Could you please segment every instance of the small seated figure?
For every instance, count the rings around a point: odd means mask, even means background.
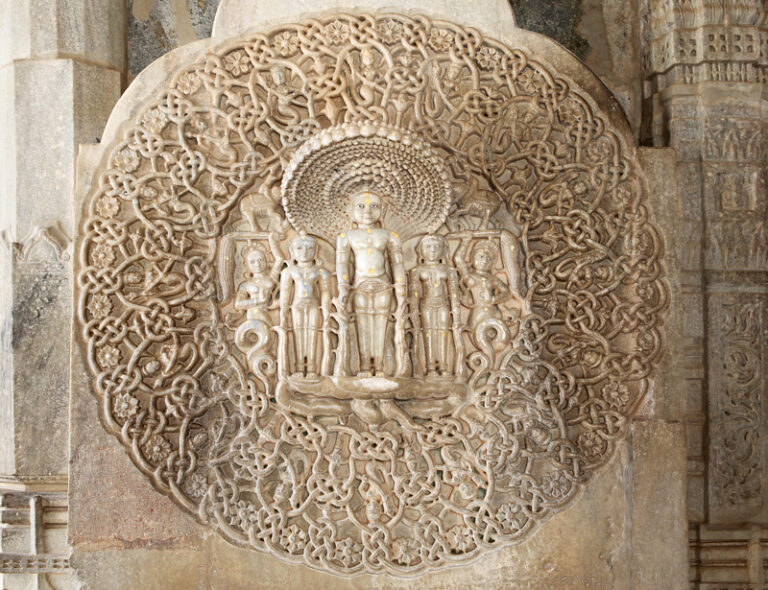
[[[328,360],[330,356],[328,333],[329,327],[331,296],[330,273],[316,262],[317,242],[312,236],[302,235],[293,240],[290,247],[291,262],[280,274],[280,325],[283,330],[280,359],[281,363],[287,363],[287,339],[289,316],[293,335],[294,357],[293,376],[314,379],[320,374],[328,374]],[[323,333],[322,353],[319,354],[320,345],[319,334]]]
[[[454,373],[451,364],[451,358],[455,357],[458,365],[463,366],[461,356],[460,302],[459,298],[458,273],[443,261],[448,254],[448,243],[443,236],[430,234],[423,237],[417,247],[421,263],[410,271],[410,304],[412,321],[416,335],[420,340],[418,369],[422,368],[425,372],[426,377],[449,376]],[[452,340],[454,344],[453,355],[450,348]]]

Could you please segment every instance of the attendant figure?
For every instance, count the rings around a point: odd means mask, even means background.
[[[402,246],[398,234],[380,227],[379,223],[382,216],[382,200],[376,193],[365,191],[355,196],[352,201],[353,214],[357,227],[342,233],[337,237],[336,260],[336,269],[339,288],[339,300],[342,323],[348,323],[350,303],[356,326],[359,367],[358,377],[385,376],[384,362],[388,323],[394,299],[395,305],[395,332],[394,339],[397,368],[396,375],[403,376],[405,369],[404,312],[406,294],[406,286],[402,255]]]
[[[470,267],[465,259],[469,244],[469,240],[464,239],[458,249],[454,259],[462,275],[460,283],[462,303],[471,309],[468,321],[468,327],[473,331],[484,322],[491,320],[501,320],[502,316],[498,305],[513,296],[507,285],[494,275],[493,271],[499,252],[498,246],[491,240],[477,241],[472,250]]]
[[[420,345],[417,349],[420,357],[417,367],[424,370],[426,377],[449,376],[454,373],[451,363],[452,356],[456,358],[457,369],[463,367],[461,348],[460,307],[458,277],[457,271],[443,262],[448,253],[448,244],[445,238],[439,235],[427,235],[420,240],[417,249],[422,262],[410,271],[411,310],[414,329]]]
[[[331,295],[330,273],[316,263],[317,243],[314,237],[303,235],[294,239],[290,246],[291,264],[282,271],[280,278],[280,323],[282,330],[283,340],[279,362],[284,367],[288,363],[287,342],[287,335],[290,330],[293,334],[294,354],[293,377],[317,378],[319,374],[328,374],[330,353],[329,326]],[[323,336],[321,353],[320,336],[321,332]],[[289,317],[291,326],[289,331]]]
[[[269,309],[276,285],[275,279],[270,275],[268,257],[266,251],[259,245],[251,245],[243,253],[244,265],[248,272],[247,279],[240,283],[237,290],[234,303],[235,309],[246,312],[246,320],[239,325],[235,333],[235,344],[248,355],[249,364],[253,365],[255,358],[268,349],[272,340],[271,325],[271,320],[269,316]]]

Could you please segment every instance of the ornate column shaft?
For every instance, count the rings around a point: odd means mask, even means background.
[[[35,573],[34,588],[47,588],[46,575],[61,571],[67,561],[45,555],[66,550],[65,510],[67,490],[69,394],[69,320],[72,294],[71,239],[73,232],[72,202],[75,159],[79,143],[98,141],[107,116],[120,94],[124,55],[124,7],[121,1],[3,0],[0,4],[0,147],[4,159],[0,172],[0,230],[4,247],[0,256],[2,336],[0,342],[0,519],[4,526],[0,538],[0,584],[4,588],[30,587],[28,577],[6,574]]]
[[[717,542],[723,534],[710,532],[708,524],[729,525],[765,521],[768,489],[764,484],[768,458],[765,447],[766,323],[768,252],[765,181],[765,90],[768,38],[764,5],[757,0],[717,2],[706,0],[665,2],[645,1],[643,15],[646,79],[647,139],[658,145],[674,146],[679,156],[685,223],[678,235],[687,237],[683,253],[687,341],[683,356],[687,372],[689,477],[688,482],[689,520],[701,526],[692,546],[705,552],[696,574],[702,583],[724,581],[715,567],[709,568],[706,547]],[[751,531],[722,533],[741,540],[741,551],[746,562]],[[759,567],[744,567],[742,582],[757,582]]]

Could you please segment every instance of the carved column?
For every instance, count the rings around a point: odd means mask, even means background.
[[[46,576],[66,568],[66,561],[49,554],[66,552],[66,507],[69,394],[69,321],[72,295],[71,240],[74,231],[72,209],[75,159],[79,143],[98,141],[107,116],[119,96],[124,62],[124,6],[120,0],[1,0],[0,5],[0,125],[0,231],[3,246],[0,257],[2,333],[0,340],[0,463],[0,585],[9,590],[22,587],[49,588]],[[35,574],[31,587],[28,576],[8,574]]]
[[[762,565],[753,565],[748,552],[753,533],[737,524],[764,522],[768,505],[765,404],[766,378],[766,322],[768,251],[765,180],[765,90],[768,38],[764,3],[757,0],[717,2],[710,0],[644,1],[642,11],[645,69],[646,139],[657,145],[669,144],[679,155],[685,223],[679,234],[685,241],[683,253],[686,343],[681,360],[687,373],[689,478],[688,483],[689,518],[692,524],[692,548],[698,552],[694,579],[705,589],[708,582],[724,582],[723,572],[708,564],[716,557],[711,550],[727,536],[732,548],[736,540],[745,565],[738,582],[762,582]],[[734,528],[729,533],[714,533],[709,524]]]

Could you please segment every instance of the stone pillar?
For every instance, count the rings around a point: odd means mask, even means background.
[[[61,509],[66,505],[69,396],[69,347],[72,288],[71,237],[74,233],[72,207],[75,159],[80,142],[97,142],[109,113],[120,95],[124,63],[124,3],[120,0],[0,0],[0,197],[1,275],[0,314],[0,519],[4,526],[0,535],[0,584],[4,589],[29,588],[29,573],[37,573],[32,588],[48,588],[48,576],[66,567],[66,560],[51,554],[66,553],[66,512]]]
[[[709,0],[663,2],[646,0],[642,9],[645,70],[646,139],[657,145],[670,145],[678,151],[685,222],[678,233],[683,241],[683,295],[686,309],[685,340],[680,361],[686,374],[688,461],[688,503],[692,550],[701,558],[694,561],[693,580],[706,589],[709,583],[761,581],[748,555],[754,533],[748,524],[765,522],[768,503],[765,402],[767,349],[765,326],[768,319],[768,222],[766,218],[765,90],[768,34],[764,3],[755,0],[716,2]],[[726,576],[717,566],[711,547],[721,541],[739,549],[741,567],[731,568]]]

